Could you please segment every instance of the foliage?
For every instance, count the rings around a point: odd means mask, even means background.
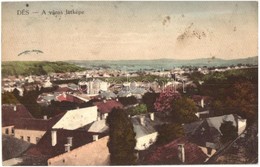
[[[109,114],[107,118],[107,123],[109,127],[109,139],[108,146],[110,154],[110,159],[111,165],[134,165],[136,162],[135,149],[136,143],[135,134],[132,123],[130,119],[125,111],[121,109],[113,109]]]
[[[159,96],[159,93],[153,93],[147,92],[147,94],[146,92],[142,98],[143,103],[146,104],[148,112],[154,112],[156,111],[155,108],[154,104],[156,100]]]
[[[254,87],[258,85],[254,85],[250,82],[245,81],[245,82],[240,83],[240,82],[234,84],[232,93],[227,97],[227,102],[226,102],[228,106],[231,111],[235,111],[241,116],[250,120],[249,122],[252,122],[252,120],[257,119],[258,107],[258,101],[257,92],[257,88]]]
[[[233,122],[231,121],[225,121],[221,124],[220,128],[221,134],[222,132],[221,141],[223,143],[225,143],[229,141],[233,140],[238,136],[237,129],[233,124]]]
[[[140,104],[135,107],[128,109],[127,113],[128,111],[128,114],[133,115],[138,115],[147,113],[147,106],[144,104]]]
[[[15,76],[22,75],[26,76],[31,75],[44,75],[55,72],[58,73],[81,71],[82,71],[86,69],[79,67],[75,65],[64,62],[52,62],[44,61],[40,62],[28,61],[21,62],[15,61],[11,61],[13,62],[3,62],[2,65],[2,73],[3,77],[8,76]]]
[[[158,131],[159,135],[158,135],[156,143],[160,145],[163,144],[165,144],[171,142],[171,141],[183,136],[184,136],[184,132],[183,127],[179,124],[165,124],[161,125],[158,129]]]
[[[16,104],[20,102],[16,99],[16,98],[13,93],[9,92],[4,92],[6,93],[2,93],[2,104]]]
[[[120,103],[124,105],[124,106],[137,104],[138,103],[137,99],[133,96],[129,96],[131,97],[121,97],[118,99]]]
[[[197,111],[198,113],[198,108],[193,100],[185,97],[182,97],[173,102],[173,106],[172,110],[171,115],[174,121],[181,123],[188,123],[196,121],[198,119],[195,114]]]
[[[180,97],[179,93],[175,91],[172,87],[166,87],[160,94],[158,98],[156,100],[154,104],[156,110],[160,112],[164,112],[168,113],[172,111],[173,103],[173,102],[179,98],[180,98]]]

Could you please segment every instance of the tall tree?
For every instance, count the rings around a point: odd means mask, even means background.
[[[135,134],[132,123],[126,112],[123,110],[114,108],[109,114],[107,119],[107,123],[109,127],[109,139],[108,146],[110,154],[110,159],[111,165],[132,165],[136,164],[135,148],[136,144]]]
[[[184,132],[183,127],[179,124],[164,124],[160,126],[159,125],[158,131],[159,135],[158,135],[156,143],[159,144],[159,145],[168,143],[175,139],[179,138],[180,137],[184,136]]]

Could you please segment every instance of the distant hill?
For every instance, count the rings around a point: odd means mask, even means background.
[[[108,60],[89,60],[83,61],[85,60],[79,61],[75,60],[67,61],[68,62],[78,65],[82,67],[90,68],[107,68],[123,70],[133,70],[133,71],[141,69],[143,70],[148,69],[172,69],[173,67],[190,66],[195,66],[199,67],[204,66],[211,67],[216,66],[228,66],[241,64],[245,64],[258,65],[258,56],[254,56],[256,57],[251,57],[242,59],[224,60],[225,59],[212,58],[208,58],[196,59],[188,60],[168,59],[146,60],[118,60],[114,61]]]
[[[54,72],[72,72],[85,70],[85,68],[80,67],[76,65],[65,62],[57,62],[39,61],[40,62],[34,61],[11,61],[9,62],[2,62],[2,76],[4,77],[10,75],[14,75],[12,76],[18,75],[22,75],[26,76],[31,75],[45,75]]]

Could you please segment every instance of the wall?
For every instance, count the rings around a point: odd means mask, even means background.
[[[144,150],[148,148],[149,146],[155,142],[158,134],[159,133],[155,132],[154,133],[147,135],[146,135],[142,137],[140,137],[136,139],[137,141],[135,149],[140,150]]]
[[[14,128],[14,126],[5,126],[7,127],[2,127],[2,133],[8,135],[14,135],[12,132],[12,128]],[[8,129],[8,134],[6,134],[6,129]]]
[[[68,165],[72,166],[92,165],[90,166],[99,165],[109,165],[109,151],[107,145],[108,140],[109,136],[105,136],[107,137],[102,138],[97,141],[90,143],[66,153],[57,156],[52,158],[48,159],[48,165],[51,166],[57,166],[61,165],[63,166]]]
[[[16,129],[15,130],[15,137],[19,139],[21,139],[21,136],[23,136],[23,140],[26,141],[27,141],[27,138],[29,135],[30,139],[30,143],[37,144],[36,139],[36,137],[40,139],[42,138],[42,137],[46,132],[47,131],[32,130]]]

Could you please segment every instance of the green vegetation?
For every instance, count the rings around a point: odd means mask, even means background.
[[[20,102],[16,99],[16,98],[13,93],[9,92],[4,92],[6,93],[2,93],[2,104],[16,104]]]
[[[156,143],[159,145],[168,143],[174,140],[183,136],[184,136],[184,132],[183,127],[179,124],[165,124],[161,125],[158,129],[158,131],[159,135],[158,135]]]
[[[147,113],[147,106],[144,104],[140,104],[135,107],[131,108],[127,110],[128,114],[133,115],[138,115]]]
[[[234,140],[238,135],[237,130],[238,129],[234,126],[232,121],[225,121],[221,124],[220,128],[221,134],[222,132],[221,141],[222,143],[226,143],[226,142]]]
[[[108,82],[112,83],[117,84],[123,83],[128,81],[129,82],[138,82],[151,83],[155,81],[161,85],[166,84],[168,82],[169,78],[165,77],[163,77],[152,75],[139,75],[141,76],[129,77],[124,77],[126,76],[118,77],[111,77],[106,79],[104,79]],[[102,80],[104,80],[103,78],[99,78]]]
[[[173,120],[180,123],[190,123],[198,120],[198,119],[195,114],[197,111],[198,113],[198,108],[193,100],[185,97],[182,97],[173,102],[173,108],[171,114]]]
[[[108,146],[110,154],[110,164],[113,165],[132,165],[136,164],[137,159],[135,155],[135,149],[136,143],[135,134],[131,120],[125,111],[121,109],[113,109],[109,114],[107,118],[107,123],[109,127],[109,139]]]
[[[26,76],[31,75],[44,75],[55,72],[57,73],[70,72],[81,71],[86,70],[73,64],[71,64],[64,62],[57,62],[39,61],[40,62],[32,61],[26,61],[22,62],[14,61],[11,62],[3,62],[2,65],[2,75],[3,77],[8,76],[15,76],[22,75]]]
[[[258,89],[258,68],[250,68],[246,69],[231,70],[224,72],[217,72],[206,75],[200,79],[204,81],[203,85],[197,84],[199,94],[207,96],[213,97],[213,102],[211,103],[211,107],[214,111],[215,115],[232,114],[238,114],[244,118],[248,119],[248,123],[250,124],[257,120],[258,110],[258,93],[257,95]]]

